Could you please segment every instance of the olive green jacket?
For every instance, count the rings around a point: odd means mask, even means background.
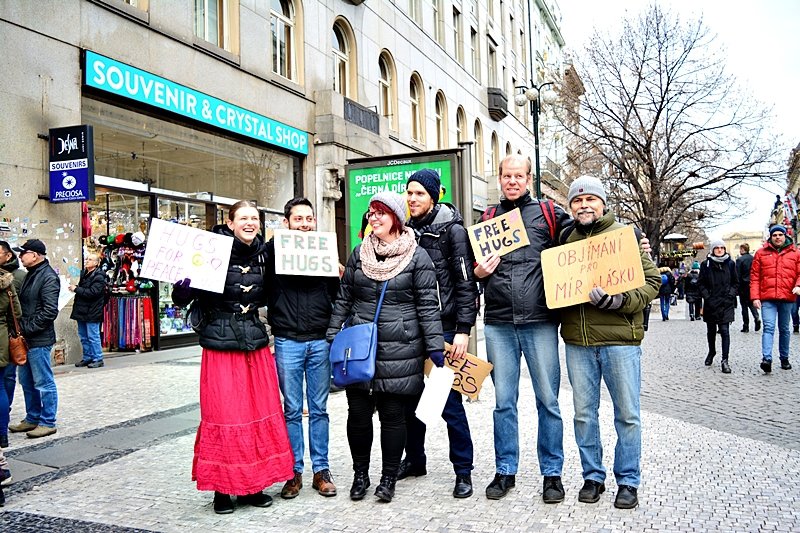
[[[561,336],[567,344],[586,346],[640,345],[644,336],[643,321],[643,310],[658,294],[661,278],[658,270],[648,254],[641,252],[641,262],[645,277],[645,284],[641,287],[623,293],[623,305],[617,310],[601,310],[589,302],[561,309]],[[591,226],[576,225],[566,240],[567,243],[583,240],[588,237],[624,228],[624,224],[616,222],[613,213],[606,213]]]
[[[0,268],[0,368],[6,367],[9,363],[8,338],[8,330],[9,324],[13,324],[13,318],[10,313],[11,309],[9,300],[8,291],[12,291],[14,307],[13,311],[18,320],[22,316],[20,304],[14,284],[14,276],[10,273]]]

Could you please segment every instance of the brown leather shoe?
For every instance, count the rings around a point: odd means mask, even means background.
[[[302,474],[296,471],[294,477],[286,482],[281,491],[281,497],[285,499],[292,499],[298,496],[299,492],[303,485],[302,480]]]
[[[336,496],[337,492],[335,484],[333,482],[331,473],[328,469],[324,469],[314,474],[312,488],[318,491],[322,495],[327,497]]]

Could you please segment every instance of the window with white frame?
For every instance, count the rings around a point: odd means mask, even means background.
[[[431,0],[433,14],[434,28],[434,38],[441,46],[445,47],[445,36],[443,14],[443,0]]]
[[[474,77],[480,80],[480,67],[481,69],[479,43],[478,32],[474,27],[470,27],[470,43],[471,63],[472,73]]]
[[[420,143],[424,143],[424,97],[422,81],[418,74],[414,73],[411,77],[409,87],[410,91],[409,95],[409,99],[411,110],[411,139]]]
[[[487,44],[488,53],[487,68],[487,86],[492,87],[498,87],[497,78],[497,56],[495,47],[490,40]]]
[[[345,96],[348,96],[349,89],[350,47],[345,32],[339,23],[333,25],[332,45],[334,74],[333,72],[333,90]]]
[[[288,0],[272,0],[270,16],[272,40],[272,68],[273,72],[290,80],[297,81],[296,66],[294,23],[295,17],[293,4]]]
[[[422,15],[421,0],[409,0],[409,15],[418,25],[422,26]]]
[[[483,176],[484,172],[484,147],[482,126],[480,120],[476,119],[474,124],[473,135],[474,136],[473,163],[472,161],[474,175]]]
[[[454,50],[456,59],[460,64],[464,65],[464,59],[463,48],[464,46],[462,32],[462,20],[460,11],[454,7],[452,20],[453,24],[454,40],[455,49]]]
[[[467,126],[466,119],[466,115],[463,108],[459,106],[457,113],[456,129],[457,137],[457,141],[460,143],[466,141],[466,130]]]
[[[495,172],[499,172],[500,151],[499,144],[499,140],[496,132],[492,132],[491,141],[491,169],[487,173],[487,178],[491,176]]]
[[[436,96],[435,107],[437,144],[436,145],[437,149],[442,149],[447,148],[447,106],[445,96],[440,90]]]
[[[239,0],[195,0],[195,32],[196,36],[222,49],[236,53],[234,45],[236,29],[238,25],[234,18],[238,13]]]
[[[394,112],[397,107],[397,97],[394,62],[388,51],[383,51],[379,57],[379,96],[380,110],[381,114],[389,120],[390,128],[397,131],[397,114]]]

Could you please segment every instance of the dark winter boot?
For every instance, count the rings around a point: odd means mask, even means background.
[[[721,360],[721,369],[722,373],[728,374],[731,373],[731,369],[727,358]]]
[[[715,356],[715,354],[708,354],[704,362],[705,366],[710,366],[713,364],[713,360]]]
[[[749,324],[745,324],[741,330],[741,332],[745,333],[749,332]]]
[[[215,492],[214,496],[213,505],[214,512],[218,514],[229,514],[234,512],[234,506],[230,495],[218,492]]]
[[[395,488],[397,477],[394,475],[382,475],[380,483],[376,489],[375,494],[380,500],[387,502],[391,502],[395,493]]]
[[[370,485],[369,475],[367,470],[358,470],[355,471],[353,483],[350,490],[350,498],[355,501],[363,499],[365,497],[367,489]]]

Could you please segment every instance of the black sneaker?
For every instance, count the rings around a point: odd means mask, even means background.
[[[543,501],[549,504],[562,502],[565,497],[565,493],[560,476],[545,476],[543,482]]]
[[[498,500],[506,496],[510,490],[515,486],[515,475],[510,475],[496,474],[492,482],[486,487],[486,498],[494,500]]]
[[[781,369],[788,370],[792,369],[792,365],[790,363],[788,359],[781,359]]]
[[[104,366],[104,361],[102,360],[96,360],[98,361],[93,361],[86,366],[89,368],[99,368]]]
[[[715,356],[715,354],[708,354],[704,362],[705,367],[706,366],[710,366],[713,364],[713,360]]]
[[[604,483],[599,482],[587,479],[579,492],[578,501],[584,503],[595,503],[599,501],[601,494],[605,491],[605,487]]]
[[[78,367],[85,367],[89,365],[92,361],[93,360],[88,360],[82,359],[82,360],[74,364],[76,365],[73,366]]]
[[[618,488],[618,492],[615,499],[614,506],[619,509],[634,509],[638,504],[637,488],[626,485],[620,485]]]
[[[771,360],[763,359],[762,360],[761,364],[760,362],[760,367],[764,373],[769,373],[771,372],[772,364]]]

